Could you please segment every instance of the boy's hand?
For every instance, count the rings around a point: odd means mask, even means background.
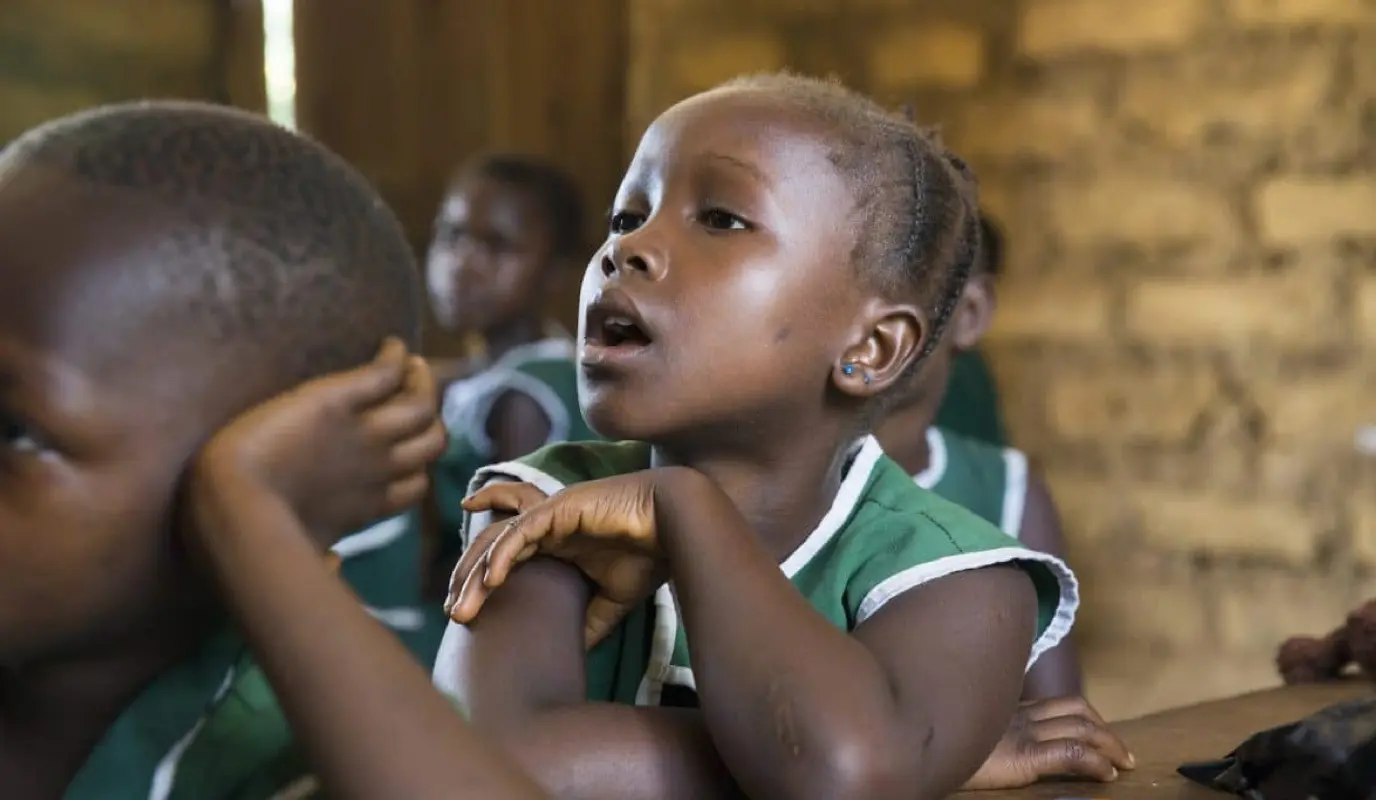
[[[1135,761],[1125,744],[1112,732],[1097,711],[1081,697],[1067,697],[1026,702],[1021,704],[1006,733],[979,771],[964,786],[964,790],[989,790],[1021,788],[1052,776],[1072,776],[1107,782],[1115,780],[1119,769],[1133,769]]]
[[[668,575],[656,534],[655,495],[668,470],[651,470],[575,485],[547,498],[531,484],[491,484],[463,501],[469,513],[487,511],[515,513],[514,517],[490,525],[470,543],[453,574],[446,610],[454,621],[465,624],[475,617],[491,591],[502,584],[514,566],[540,553],[576,565],[598,588],[589,605],[585,633],[589,647],[601,640],[638,604],[664,583]]]
[[[321,377],[244,412],[214,435],[197,457],[192,474],[190,498],[194,514],[207,503],[221,513],[264,492],[284,500],[323,549],[329,547],[342,536],[380,518],[394,514],[420,501],[428,487],[428,465],[444,451],[445,433],[437,411],[437,394],[428,368],[422,359],[409,356],[400,341],[388,340],[371,363],[356,369]]]

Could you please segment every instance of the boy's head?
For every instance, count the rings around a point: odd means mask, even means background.
[[[646,132],[617,196],[608,240],[589,266],[582,291],[583,405],[591,423],[605,435],[661,441],[715,429],[741,442],[794,430],[822,411],[856,423],[907,392],[918,363],[940,338],[973,262],[978,242],[975,181],[965,164],[945,150],[937,137],[836,84],[784,74],[742,78],[681,103],[663,114]]]
[[[398,222],[362,177],[325,149],[254,116],[196,103],[150,103],[106,107],[43,125],[0,151],[0,413],[0,665],[15,665],[100,652],[170,628],[189,593],[173,536],[175,495],[180,475],[202,442],[237,413],[308,378],[367,361],[385,335],[417,343],[420,296],[414,265]]]
[[[585,221],[581,197],[573,179],[554,165],[535,158],[512,155],[494,155],[478,159],[459,170],[438,213],[427,261],[427,280],[432,308],[440,324],[450,330],[482,333],[523,318],[540,316],[543,304],[566,270],[587,257],[583,236]]]

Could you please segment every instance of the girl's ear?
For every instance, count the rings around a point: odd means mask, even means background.
[[[844,351],[832,371],[832,382],[844,393],[859,398],[873,397],[886,391],[907,375],[908,369],[922,351],[930,327],[925,313],[918,306],[875,300],[870,309],[860,338]]]

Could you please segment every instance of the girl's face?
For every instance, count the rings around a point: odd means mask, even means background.
[[[848,344],[865,337],[856,320],[866,298],[851,262],[854,192],[831,158],[834,141],[826,124],[771,96],[757,92],[717,91],[690,99],[662,115],[646,133],[617,194],[608,238],[586,270],[580,301],[580,399],[590,423],[603,435],[661,443],[716,430],[744,439],[799,422],[798,411],[815,415],[828,391],[829,376]]]

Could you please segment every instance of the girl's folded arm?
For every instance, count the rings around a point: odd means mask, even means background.
[[[793,800],[847,797],[944,797],[972,776],[999,740],[1015,710],[1036,627],[1037,602],[1032,580],[1018,568],[994,567],[954,574],[908,590],[888,603],[850,635],[819,614],[791,584],[724,495],[690,485],[668,485],[659,496],[660,537],[670,561],[704,720],[725,763],[748,795]]]
[[[698,711],[648,708],[585,702],[584,614],[590,591],[581,573],[563,562],[538,558],[522,565],[488,598],[480,614],[467,628],[451,625],[437,659],[435,681],[465,706],[476,728],[491,735],[547,790],[557,797],[608,800],[647,800],[739,796],[714,749]]]

